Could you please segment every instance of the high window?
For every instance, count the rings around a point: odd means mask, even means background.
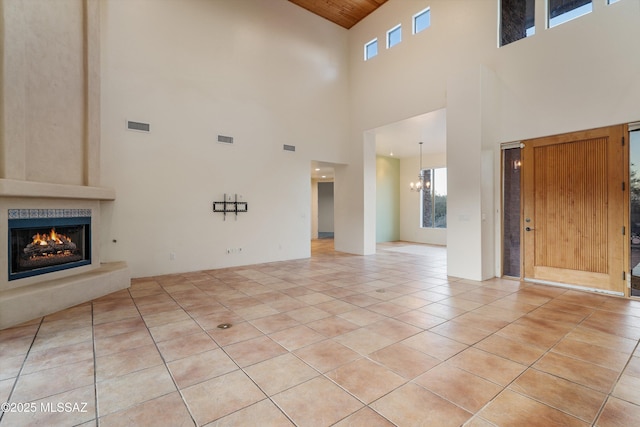
[[[413,34],[417,34],[430,26],[430,7],[421,11],[414,15],[412,20],[413,22]]]
[[[500,0],[500,47],[535,34],[535,13],[535,0]]]
[[[390,48],[401,42],[402,38],[402,31],[401,25],[397,25],[397,26],[391,29],[387,32],[387,48]]]
[[[593,9],[592,4],[592,0],[548,0],[548,27],[551,28],[583,15],[590,13]]]
[[[429,182],[428,188],[422,191],[421,216],[421,227],[426,228],[446,228],[447,194],[447,168],[439,168],[437,169],[427,169],[423,170],[425,180]]]
[[[364,49],[364,60],[368,60],[374,57],[378,54],[378,43],[377,38],[376,38],[365,44]]]

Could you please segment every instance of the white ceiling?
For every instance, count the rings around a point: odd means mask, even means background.
[[[375,134],[376,146],[376,154],[382,156],[389,156],[393,153],[392,157],[403,158],[419,156],[419,142],[423,142],[423,155],[442,153],[446,152],[446,109],[441,109],[377,128],[371,131]]]
[[[367,131],[375,135],[376,147],[376,155],[398,158],[416,157],[420,155],[419,142],[423,142],[423,155],[442,153],[446,152],[446,109],[441,109]],[[311,166],[311,178],[331,181],[334,177],[334,164],[314,161]]]

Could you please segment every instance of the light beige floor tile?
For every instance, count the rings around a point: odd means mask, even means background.
[[[218,346],[212,338],[206,332],[199,332],[197,333],[157,343],[158,348],[165,362],[170,362],[176,360],[199,353],[216,349]]]
[[[617,371],[612,370],[556,353],[549,352],[532,366],[537,369],[566,379],[604,393],[609,393],[613,387],[618,375]]]
[[[350,311],[338,314],[338,316],[351,322],[359,326],[366,326],[379,321],[385,319],[385,316],[362,308],[357,308],[357,309]]]
[[[473,348],[469,348],[450,359],[449,363],[454,366],[472,373],[493,382],[503,386],[507,385],[522,373],[527,367],[523,365],[487,352]]]
[[[475,344],[473,347],[477,348],[527,366],[531,365],[547,351],[538,347],[531,346],[524,343],[508,339],[494,334]]]
[[[101,325],[94,325],[94,339],[102,339],[107,337],[124,333],[133,332],[140,330],[146,330],[146,326],[141,317],[134,317],[113,322],[100,324]]]
[[[138,347],[109,355],[96,358],[95,364],[96,370],[96,381],[103,381],[107,379],[124,375],[151,367],[163,364],[163,361],[155,345],[152,344],[144,346]]]
[[[0,403],[8,402],[9,400],[9,396],[15,383],[16,379],[17,378],[10,378],[8,379],[0,380]]]
[[[485,330],[479,329],[461,324],[454,319],[441,324],[434,327],[429,330],[430,331],[468,345],[472,345],[480,341],[490,335],[492,333]]]
[[[640,406],[634,404],[611,396],[606,403],[595,425],[598,427],[627,427],[637,425],[640,418]]]
[[[478,413],[479,416],[499,426],[562,427],[586,427],[590,425],[574,417],[537,401],[509,390],[505,390],[501,394]]]
[[[628,375],[623,374],[620,378],[613,391],[611,395],[623,400],[633,403],[640,406],[640,378]]]
[[[147,327],[151,328],[177,322],[186,321],[190,320],[190,316],[187,312],[180,308],[176,307],[177,308],[170,311],[150,314],[143,314],[143,318],[145,323]]]
[[[427,426],[452,427],[461,425],[473,415],[416,384],[408,383],[385,396],[370,405],[372,409],[379,413],[398,427]]]
[[[246,367],[280,355],[286,353],[286,349],[270,338],[266,336],[256,338],[224,347],[224,351],[241,367]]]
[[[176,391],[176,388],[165,365],[161,365],[113,378],[97,383],[98,405],[98,416],[101,417],[112,413],[121,411],[160,396]]]
[[[534,369],[528,369],[525,373],[515,380],[509,387],[509,389],[528,396],[534,399],[581,419],[586,422],[592,423],[606,399],[606,395],[575,383]]]
[[[293,327],[301,324],[296,320],[284,313],[280,313],[273,315],[264,317],[250,321],[250,323],[264,333],[268,334]]]
[[[324,374],[329,378],[363,402],[367,404],[377,399],[403,384],[407,381],[407,380],[388,369],[367,359],[359,359]]]
[[[403,344],[436,358],[440,360],[445,360],[466,349],[468,346],[459,342],[450,339],[428,331],[426,331],[408,338],[402,341]]]
[[[131,426],[184,427],[195,425],[188,411],[184,402],[178,393],[174,392],[142,403],[127,409],[100,418],[99,422],[101,427],[127,427]]]
[[[432,369],[415,379],[414,382],[473,414],[479,410],[502,390],[502,387],[477,376],[452,366],[448,363],[444,363]]]
[[[368,357],[377,362],[385,366],[405,378],[410,380],[427,371],[442,362],[435,358],[405,345],[401,343],[397,343],[370,354]]]
[[[155,342],[160,342],[181,337],[187,335],[197,333],[202,331],[202,328],[193,320],[189,318],[188,320],[179,321],[148,328]]]
[[[243,372],[238,370],[206,381],[187,388],[182,391],[185,400],[198,425],[203,425],[228,415],[262,400],[266,397],[259,389]]]
[[[33,410],[28,412],[22,412],[6,413],[0,425],[5,426],[17,427],[24,426],[74,426],[81,425],[85,423],[93,423],[95,426],[96,411],[95,404],[95,393],[93,385],[88,385],[33,401],[20,401],[23,403],[28,403]]]
[[[358,400],[324,377],[317,377],[309,381],[273,396],[272,399],[285,414],[294,421],[296,425],[301,427],[312,426],[329,426],[357,411],[364,406]]]
[[[426,248],[422,245],[392,242],[379,245],[375,258],[334,252],[332,239],[313,241],[311,259],[134,279],[131,288],[0,331],[0,400],[87,401],[89,413],[4,415],[0,425],[94,425],[99,412],[99,425],[194,425],[194,419],[203,425],[306,425],[371,426],[462,425],[473,427],[512,425],[590,425],[609,426],[635,426],[640,418],[636,396],[640,383],[640,350],[636,350],[640,329],[640,302],[517,281],[497,279],[479,282],[446,276],[446,249],[429,247],[429,255],[409,253]],[[217,329],[220,323],[232,323],[231,329]]]
[[[325,340],[294,351],[294,354],[305,362],[321,372],[326,372],[357,359],[361,357],[358,353],[332,340]]]
[[[392,423],[374,411],[367,407],[365,407],[334,425],[336,427],[395,427]]]
[[[167,365],[177,385],[181,389],[236,370],[238,367],[222,349],[215,349],[208,351],[199,353],[167,363]]]
[[[228,427],[249,426],[272,427],[281,427],[294,426],[290,421],[270,400],[266,399],[219,419],[207,425],[207,427]]]
[[[26,361],[22,369],[22,374],[27,374],[43,370],[88,360],[93,360],[94,355],[92,339],[84,342],[63,346],[55,347],[39,351],[30,351]]]
[[[382,348],[386,347],[394,343],[395,341],[366,328],[362,328],[349,332],[334,338],[334,341],[338,342],[363,355],[367,355]]]
[[[92,340],[93,334],[91,324],[85,327],[59,330],[43,333],[38,332],[38,333],[30,351],[41,351],[48,350],[53,348],[67,346]]]
[[[18,402],[28,402],[44,398],[53,395],[58,394],[94,383],[94,367],[93,360],[87,360],[74,363],[19,376],[15,389],[11,397],[11,401]]]
[[[276,394],[313,378],[319,375],[317,371],[290,353],[285,354],[245,368],[245,371],[258,386],[269,396]]]
[[[288,350],[292,351],[320,341],[325,340],[325,337],[312,329],[304,325],[300,325],[270,334],[269,337]]]
[[[95,356],[99,357],[142,346],[155,344],[147,329],[137,329],[137,330],[116,335],[109,336],[94,339],[95,352]]]

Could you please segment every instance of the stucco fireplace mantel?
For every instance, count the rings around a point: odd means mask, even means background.
[[[75,199],[109,201],[115,200],[115,190],[104,187],[95,187],[46,183],[6,179],[0,179],[0,197],[48,198]]]

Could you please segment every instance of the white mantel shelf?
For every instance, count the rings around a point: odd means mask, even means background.
[[[110,201],[115,200],[115,190],[110,188],[102,187],[95,187],[46,183],[6,179],[0,179],[0,197],[48,198],[61,199],[72,199],[95,200]]]

